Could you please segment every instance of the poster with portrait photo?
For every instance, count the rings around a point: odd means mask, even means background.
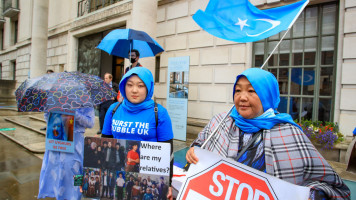
[[[74,152],[74,139],[73,135],[75,120],[74,112],[49,112],[46,135],[46,149],[48,150],[65,152],[72,153]]]

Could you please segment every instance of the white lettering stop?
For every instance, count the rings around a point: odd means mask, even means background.
[[[261,198],[265,200],[270,200],[270,199],[267,194],[257,189],[254,190],[249,184],[245,183],[238,184],[240,183],[240,181],[223,173],[220,171],[215,171],[213,175],[213,181],[215,185],[209,185],[209,190],[211,194],[217,197],[219,197],[223,194],[224,190],[224,189],[223,185],[219,182],[218,177],[220,177],[221,181],[229,181],[229,184],[226,192],[225,199],[225,200],[229,200],[231,196],[231,194],[234,189],[237,190],[235,200],[240,200],[242,195],[243,190],[247,190],[248,194],[248,200],[258,200]]]

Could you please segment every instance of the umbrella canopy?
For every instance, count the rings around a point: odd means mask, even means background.
[[[129,51],[133,49],[137,49],[140,53],[140,58],[147,57],[152,57],[159,53],[165,50],[152,38],[148,34],[144,32],[131,29],[115,29],[109,33],[105,36],[97,47],[98,48],[105,51],[110,54],[113,55],[125,58],[128,58]]]
[[[61,111],[85,107],[92,107],[110,99],[116,95],[110,86],[97,76],[76,72],[62,72],[60,73],[53,73],[32,79],[29,79],[22,83],[15,92],[17,103],[18,111],[25,112],[40,112],[54,110]]]

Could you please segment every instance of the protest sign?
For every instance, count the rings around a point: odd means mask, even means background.
[[[64,112],[50,112],[49,114],[47,126],[46,139],[46,149],[48,150],[65,152],[72,153],[74,152],[74,140],[73,133],[75,120],[74,115],[74,113]]]
[[[277,199],[304,200],[309,198],[309,188],[295,185],[282,180],[237,162],[227,159],[222,158],[215,154],[203,149],[196,147],[195,152],[200,161],[196,164],[192,164],[189,169],[186,180],[183,184],[178,195],[177,199],[183,199],[187,200],[198,199],[204,200],[213,199],[239,199],[270,200]]]
[[[120,199],[140,199],[154,197],[158,198],[161,195],[166,195],[168,191],[170,168],[170,143],[150,142],[107,138],[85,137],[84,154],[83,193],[85,197],[107,199],[117,198]]]

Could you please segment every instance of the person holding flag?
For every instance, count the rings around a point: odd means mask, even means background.
[[[225,158],[230,158],[236,161],[291,183],[311,188],[310,199],[350,199],[350,190],[327,162],[320,154],[312,144],[308,138],[303,132],[300,126],[295,123],[290,115],[285,113],[278,113],[277,109],[280,101],[280,97],[279,88],[277,80],[272,73],[266,71],[258,68],[250,68],[237,76],[233,89],[233,99],[235,105],[230,115],[223,120],[224,113],[214,116],[205,128],[199,133],[198,137],[192,144],[186,155],[187,162],[196,164],[199,160],[194,152],[194,146],[201,146],[207,139],[212,134],[212,130],[216,128],[217,124],[221,122],[221,128],[217,130],[216,138],[211,140],[207,141],[206,146],[209,151],[214,152]]]

